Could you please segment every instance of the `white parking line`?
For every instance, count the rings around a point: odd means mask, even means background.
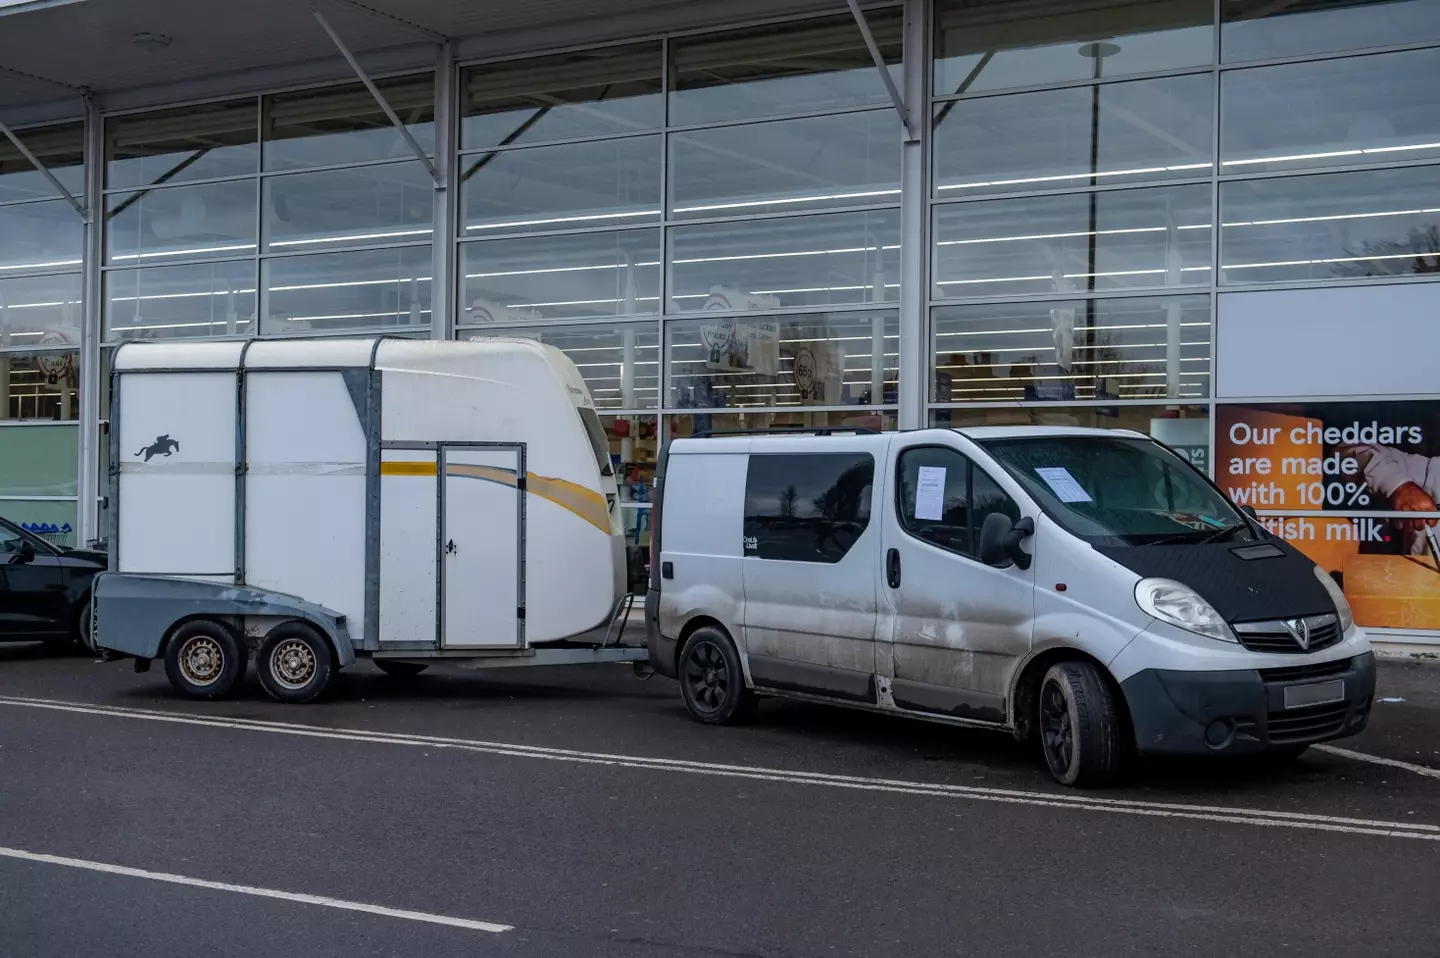
[[[110,874],[305,904],[498,934],[514,930],[512,926],[332,898],[265,888],[212,881],[185,876],[80,859],[38,853],[0,846],[0,857],[75,868]]]
[[[242,719],[51,700],[0,696],[0,704],[82,714],[344,741],[456,750],[514,757],[816,786],[1104,812],[1151,817],[1162,817],[1440,841],[1440,825],[1423,824],[1235,807],[1193,805],[1095,797],[1085,793],[1056,793],[862,777],[595,752],[464,739]]]
[[[1330,745],[1321,744],[1312,747],[1318,750],[1355,760],[1403,769],[1426,777],[1440,778],[1440,770],[1388,758],[1368,754]]]

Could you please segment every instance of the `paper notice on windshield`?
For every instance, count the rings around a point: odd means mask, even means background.
[[[1042,467],[1034,470],[1046,483],[1062,502],[1089,502],[1093,501],[1091,497],[1065,467]]]
[[[946,467],[920,466],[918,473],[914,518],[918,520],[928,520],[937,521],[943,519],[944,494],[946,475]]]

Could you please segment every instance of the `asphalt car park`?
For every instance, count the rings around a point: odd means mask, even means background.
[[[977,954],[1034,954],[1063,944],[1068,954],[1238,953],[1265,939],[1285,954],[1424,954],[1434,947],[1440,818],[1440,664],[1383,660],[1375,717],[1363,735],[1310,751],[1296,763],[1145,761],[1117,788],[1082,793],[1055,786],[1034,754],[1004,737],[784,701],[767,701],[751,725],[713,729],[688,720],[674,683],[616,667],[534,670],[508,675],[437,669],[403,680],[358,666],[326,701],[303,707],[273,703],[251,676],[234,699],[206,704],[176,698],[162,675],[29,644],[0,649],[0,950],[4,955],[153,954]]]

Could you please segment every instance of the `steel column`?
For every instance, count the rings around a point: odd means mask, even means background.
[[[437,48],[435,68],[435,174],[438,186],[434,193],[432,242],[431,319],[431,339],[453,339],[460,303],[457,280],[456,218],[457,214],[456,167],[456,135],[459,125],[460,103],[453,45],[447,41]]]
[[[104,254],[104,216],[96,215],[85,218],[82,276],[82,313],[78,363],[79,375],[79,473],[77,485],[77,542],[82,545],[105,534],[105,529],[100,520],[100,490],[99,473],[103,457],[108,468],[108,447],[100,430],[101,390],[109,388],[109,379],[101,374],[101,350],[103,318],[103,294],[101,268]],[[90,211],[103,210],[104,158],[103,120],[92,97],[85,97],[85,137],[83,158],[85,207]]]
[[[925,121],[924,106],[927,102],[928,48],[928,0],[904,0],[903,78],[905,85],[905,101],[914,105],[916,112],[914,125],[920,133],[902,144],[901,250],[900,257],[898,416],[900,429],[922,428],[925,424],[928,362],[925,305],[927,297],[928,230],[927,223],[927,151],[929,124]]]

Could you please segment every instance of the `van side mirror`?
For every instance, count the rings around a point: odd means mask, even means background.
[[[1248,505],[1240,506],[1240,511],[1252,520],[1258,521],[1258,515],[1253,506]]]
[[[16,561],[17,564],[24,564],[33,562],[36,556],[36,552],[32,543],[26,540],[21,541]]]
[[[1021,547],[1022,540],[1034,533],[1034,521],[1027,516],[1013,523],[1007,515],[996,512],[987,516],[980,533],[979,558],[983,563],[996,568],[1007,568],[1013,564],[1023,571],[1031,566],[1032,556]]]

